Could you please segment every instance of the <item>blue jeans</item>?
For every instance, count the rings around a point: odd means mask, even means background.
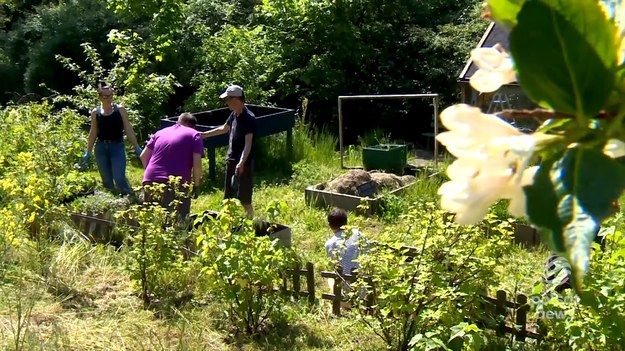
[[[126,178],[126,158],[124,141],[111,143],[100,141],[98,141],[95,146],[95,153],[96,161],[103,184],[105,188],[114,191],[116,187],[118,191],[125,194],[129,194],[133,192]]]

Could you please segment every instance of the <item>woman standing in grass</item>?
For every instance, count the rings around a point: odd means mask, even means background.
[[[142,150],[137,141],[132,127],[128,120],[128,115],[126,109],[120,105],[112,103],[113,99],[114,89],[101,80],[98,84],[98,97],[101,105],[93,109],[91,113],[91,125],[89,133],[87,150],[83,157],[82,167],[86,166],[95,143],[95,155],[98,168],[104,187],[111,191],[130,195],[133,191],[126,178],[126,157],[123,137],[124,131],[133,145],[138,156],[141,154]]]

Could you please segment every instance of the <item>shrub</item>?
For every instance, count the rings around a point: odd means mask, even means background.
[[[595,243],[591,260],[591,267],[585,281],[584,291],[580,298],[571,290],[564,290],[561,294],[541,291],[542,286],[537,287],[537,294],[530,298],[533,309],[551,350],[567,349],[572,350],[622,350],[622,345],[625,345],[625,337],[622,331],[625,326],[625,322],[622,317],[625,313],[625,292],[623,284],[625,280],[625,238],[619,229],[612,235],[606,236],[606,249],[602,252]]]
[[[398,220],[400,217],[407,209],[406,201],[405,201],[400,197],[394,194],[384,192],[381,196],[380,203],[378,204],[379,208],[379,216],[382,221],[387,223],[391,223]]]
[[[186,240],[188,236],[187,228],[176,220],[175,212],[171,212],[156,204],[147,204],[143,205],[133,205],[128,210],[118,213],[117,218],[129,222],[134,222],[137,227],[121,226],[127,237],[129,257],[126,267],[131,277],[140,289],[145,308],[156,305],[165,306],[186,299],[191,293],[193,287],[189,278],[188,273],[192,265],[192,261],[185,261]]]
[[[49,103],[43,102],[8,107],[0,111],[0,123],[3,127],[3,137],[0,141],[0,201],[2,205],[23,211],[23,225],[30,230],[31,237],[38,237],[47,230],[62,211],[60,203],[94,185],[95,181],[84,174],[80,174],[73,170],[73,164],[84,147],[81,141],[75,139],[79,135],[80,123],[73,111],[69,110],[54,111]]]
[[[24,227],[20,225],[24,220],[22,212],[23,208],[20,203],[13,207],[7,207],[0,209],[0,280],[4,280],[5,269],[10,265],[20,262],[23,252],[27,252],[31,253],[32,243],[28,238]]]
[[[206,34],[202,29],[200,35],[204,41],[200,50],[203,60],[203,69],[192,81],[193,85],[198,87],[198,90],[186,104],[186,109],[197,111],[221,106],[218,96],[229,84],[238,84],[244,88],[247,102],[258,104],[267,104],[270,98],[274,95],[275,91],[270,85],[276,78],[277,73],[282,69],[281,47],[268,39],[268,29],[262,26],[258,26],[253,28],[224,25],[217,34]]]
[[[369,246],[359,259],[361,267],[358,271],[360,278],[354,284],[350,299],[356,307],[360,320],[382,339],[390,350],[404,350],[443,347],[450,341],[458,342],[449,330],[472,330],[472,342],[480,342],[473,327],[462,325],[465,317],[479,317],[478,305],[481,295],[494,280],[498,257],[502,255],[509,246],[511,230],[507,221],[496,227],[488,239],[478,227],[461,227],[452,223],[449,215],[435,208],[433,203],[414,205],[406,216],[413,225],[408,231],[416,247],[416,256],[409,258],[402,249],[394,234],[386,233],[380,242]],[[369,299],[361,298],[365,292]]]
[[[241,216],[241,206],[237,200],[226,200],[220,214],[215,218],[210,217],[200,225],[197,241],[199,249],[199,259],[204,266],[203,271],[207,276],[213,292],[230,306],[226,313],[236,329],[250,335],[257,334],[263,330],[279,310],[282,299],[274,288],[283,284],[283,273],[294,264],[294,257],[290,250],[278,246],[277,240],[271,241],[265,236],[255,237],[252,221],[245,219]],[[270,208],[274,211],[279,207],[274,206]]]

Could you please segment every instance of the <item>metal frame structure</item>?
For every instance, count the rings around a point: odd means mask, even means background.
[[[343,133],[343,124],[342,101],[345,100],[363,100],[386,99],[405,99],[428,98],[432,98],[434,110],[433,118],[434,134],[433,138],[434,144],[434,159],[435,165],[438,165],[438,143],[435,138],[438,134],[438,104],[439,94],[382,94],[380,95],[347,95],[338,97],[339,130],[340,157],[341,169],[350,168],[359,168],[357,167],[350,167],[344,166],[344,156]]]

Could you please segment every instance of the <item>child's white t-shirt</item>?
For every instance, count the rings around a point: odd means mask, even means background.
[[[343,236],[344,231],[337,232],[329,239],[325,242],[325,248],[328,255],[332,260],[338,260],[343,269],[343,274],[351,274],[352,270],[359,267],[358,263],[353,261],[358,257],[359,252],[358,245],[358,241],[362,235],[357,229],[352,229],[352,234],[346,241]]]

